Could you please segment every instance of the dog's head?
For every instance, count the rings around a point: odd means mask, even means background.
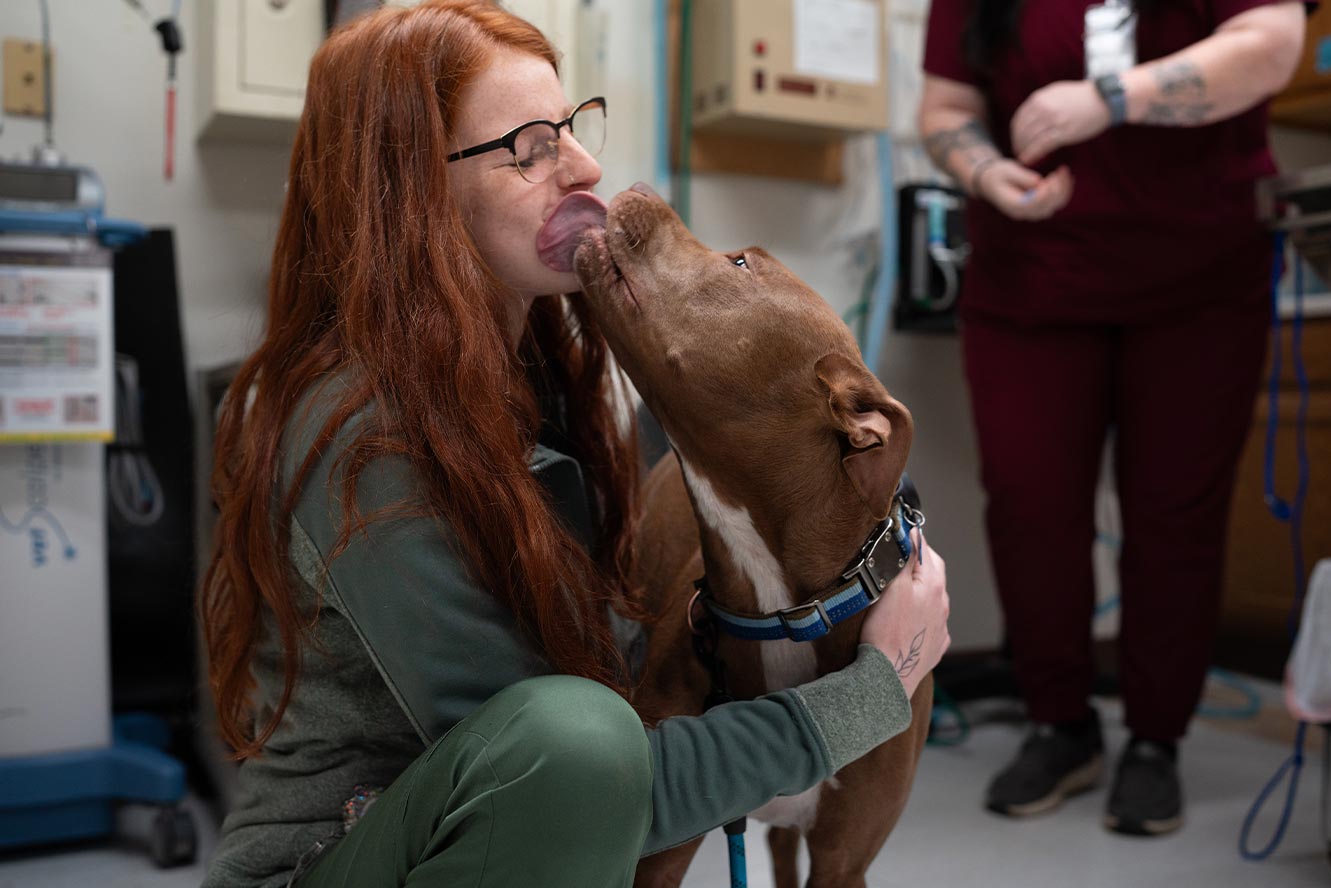
[[[862,505],[878,520],[885,516],[906,462],[912,435],[911,415],[865,367],[853,337],[832,308],[814,291],[763,250],[755,248],[726,253],[713,251],[696,240],[668,205],[643,184],[613,198],[604,228],[589,232],[576,252],[575,267],[595,315],[615,354],[684,460],[733,501],[754,509],[756,500],[787,515]]]

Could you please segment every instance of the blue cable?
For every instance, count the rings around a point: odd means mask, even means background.
[[[680,17],[678,71],[677,109],[679,116],[679,133],[676,178],[672,187],[673,206],[686,228],[691,224],[691,164],[693,89],[692,84],[692,0],[680,0]]]
[[[667,17],[667,0],[654,0],[655,34],[654,46],[655,60],[655,76],[657,89],[656,108],[655,185],[668,200],[673,198],[670,192],[671,184],[670,145],[670,127],[668,93],[668,74],[669,66],[667,36],[668,32]]]
[[[882,211],[880,253],[877,278],[868,323],[867,344],[863,356],[870,373],[877,373],[880,355],[889,322],[889,314],[897,273],[896,189],[894,181],[892,143],[889,133],[882,133],[877,138],[877,148]]]
[[[1278,285],[1284,269],[1285,239],[1283,232],[1277,232],[1274,237],[1271,296],[1272,310],[1272,363],[1265,448],[1265,498],[1268,508],[1276,519],[1290,524],[1295,572],[1295,594],[1287,627],[1291,638],[1295,635],[1305,589],[1301,532],[1304,503],[1308,486],[1309,466],[1306,443],[1307,412],[1310,390],[1301,350],[1303,307],[1303,282],[1302,263],[1295,258],[1294,288],[1295,308],[1291,329],[1291,349],[1300,396],[1296,425],[1296,440],[1298,459],[1298,480],[1293,505],[1276,495],[1274,487],[1275,444],[1278,419],[1278,386],[1281,369],[1282,348]],[[1280,844],[1291,817],[1303,760],[1303,752],[1307,723],[1299,721],[1291,756],[1283,763],[1256,798],[1245,819],[1238,841],[1238,850],[1243,860],[1260,861],[1269,857]],[[1280,820],[1268,844],[1259,851],[1251,851],[1247,842],[1256,817],[1270,795],[1289,772],[1290,783]]]
[[[1245,818],[1239,840],[1239,853],[1244,860],[1261,861],[1267,859],[1281,843],[1291,816],[1303,761],[1303,750],[1307,722],[1299,721],[1293,753],[1280,767],[1258,796]],[[1288,770],[1290,774],[1290,783],[1281,817],[1268,844],[1258,852],[1251,851],[1248,846],[1248,839],[1256,817],[1269,796],[1279,784]]]
[[[1209,675],[1212,680],[1238,691],[1244,698],[1244,703],[1229,707],[1220,707],[1205,705],[1198,705],[1197,714],[1203,717],[1214,719],[1229,719],[1242,720],[1254,718],[1259,714],[1261,707],[1261,699],[1255,690],[1240,678],[1224,670],[1213,668],[1209,670]]]
[[[1294,510],[1291,519],[1291,537],[1295,571],[1295,597],[1287,622],[1289,634],[1292,640],[1297,633],[1303,600],[1306,594],[1302,529],[1303,512],[1310,480],[1310,461],[1307,449],[1307,423],[1310,400],[1310,385],[1302,355],[1303,301],[1304,295],[1303,262],[1297,261],[1294,268],[1295,284],[1295,311],[1291,332],[1291,347],[1300,395],[1296,423],[1296,442],[1298,465],[1298,478]]]
[[[930,721],[930,728],[926,741],[930,746],[954,746],[962,744],[968,739],[971,730],[969,722],[959,705],[939,684],[935,682],[933,694],[934,698]]]
[[[1269,412],[1265,437],[1264,483],[1266,505],[1276,519],[1283,521],[1289,520],[1291,511],[1289,504],[1274,494],[1274,455],[1277,430],[1277,413],[1279,382],[1282,370],[1283,344],[1280,339],[1281,324],[1278,299],[1278,284],[1284,270],[1284,233],[1277,233],[1274,237],[1274,256],[1272,268],[1271,304],[1272,308],[1272,357],[1270,377],[1268,383],[1268,394]]]

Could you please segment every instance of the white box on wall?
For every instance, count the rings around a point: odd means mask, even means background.
[[[606,93],[605,55],[609,16],[613,13],[626,14],[630,11],[616,4],[587,3],[582,0],[503,0],[502,5],[512,13],[525,19],[539,29],[560,53],[561,80],[570,99],[575,102]]]
[[[198,49],[199,76],[197,84],[200,137],[268,141],[290,141],[304,106],[305,89],[310,61],[325,37],[325,12],[323,0],[201,0],[198,6],[200,45]]]
[[[104,446],[96,443],[0,445],[0,595],[0,759],[110,746],[111,729],[105,533]]]

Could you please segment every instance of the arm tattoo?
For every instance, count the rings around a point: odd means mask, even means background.
[[[1206,92],[1206,82],[1199,67],[1194,63],[1184,58],[1176,61],[1162,64],[1155,67],[1153,72],[1162,96],[1199,99],[1204,97]]]
[[[916,669],[920,662],[920,653],[922,649],[924,637],[927,630],[921,630],[914,638],[911,643],[909,652],[899,651],[898,656],[894,664],[897,673],[900,678],[904,678],[910,675]]]
[[[1214,102],[1207,102],[1207,85],[1201,70],[1195,63],[1185,59],[1156,65],[1153,70],[1160,99],[1149,104],[1142,121],[1149,124],[1181,126],[1197,125],[1203,123],[1215,108]]]
[[[1141,121],[1148,124],[1181,126],[1198,125],[1203,124],[1214,108],[1214,104],[1206,103],[1183,105],[1170,105],[1159,103],[1150,103]]]
[[[958,128],[934,132],[925,138],[924,146],[930,157],[941,170],[955,174],[949,163],[953,152],[960,152],[971,166],[989,157],[995,157],[1000,154],[980,121],[972,119]]]

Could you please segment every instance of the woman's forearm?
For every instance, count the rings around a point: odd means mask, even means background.
[[[921,132],[925,149],[936,166],[953,177],[968,193],[972,192],[976,172],[986,165],[1002,157],[981,118],[971,111],[947,107],[925,108],[920,115]]]
[[[1131,123],[1168,126],[1199,126],[1227,119],[1250,108],[1281,89],[1287,83],[1299,59],[1303,33],[1303,11],[1300,3],[1282,3],[1249,11],[1232,19],[1233,27],[1223,27],[1209,37],[1171,55],[1136,66],[1121,75],[1127,101],[1127,121]]]

